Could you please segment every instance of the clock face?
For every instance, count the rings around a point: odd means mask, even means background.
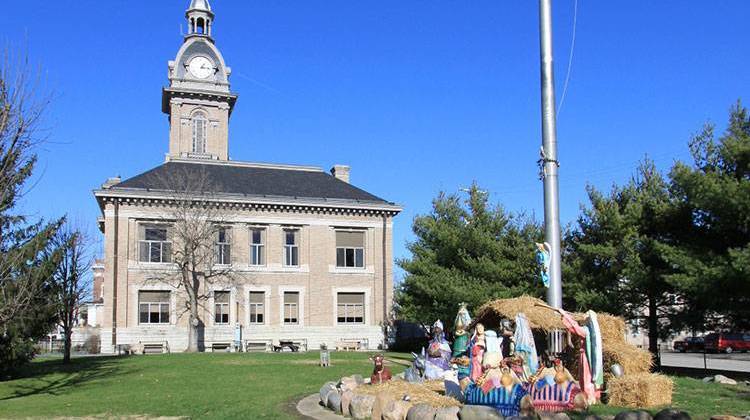
[[[207,78],[215,73],[215,69],[213,64],[207,57],[199,56],[194,58],[188,63],[188,68],[191,74],[197,78],[202,79]]]

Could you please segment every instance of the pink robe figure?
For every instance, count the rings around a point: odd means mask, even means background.
[[[483,373],[482,365],[483,355],[485,350],[483,342],[477,342],[472,345],[471,350],[471,364],[470,377],[471,381],[475,382]]]
[[[586,396],[590,405],[596,402],[596,390],[592,380],[592,376],[589,362],[586,355],[585,348],[585,340],[588,332],[576,322],[568,313],[561,309],[557,309],[562,316],[562,321],[569,332],[574,334],[581,338],[579,358],[579,380],[581,388]]]

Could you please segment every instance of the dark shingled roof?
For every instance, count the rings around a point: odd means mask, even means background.
[[[165,180],[192,175],[205,177],[215,193],[240,194],[255,196],[307,198],[321,199],[350,200],[362,202],[373,202],[381,204],[393,204],[322,171],[278,167],[260,165],[256,166],[229,163],[224,164],[170,161],[113,186],[112,190],[124,188],[138,189],[165,190]]]

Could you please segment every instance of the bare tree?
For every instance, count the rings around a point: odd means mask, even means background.
[[[90,295],[91,283],[90,271],[92,258],[87,237],[81,229],[73,227],[68,224],[59,231],[53,242],[56,249],[62,250],[62,257],[53,276],[53,289],[56,294],[55,305],[57,313],[58,323],[62,327],[64,336],[64,352],[63,363],[69,363],[71,351],[73,329],[76,324],[77,314],[83,304]]]
[[[230,248],[217,244],[219,237],[230,243],[231,230],[226,227],[222,204],[216,201],[211,182],[206,172],[186,169],[157,180],[159,184],[164,186],[164,192],[171,198],[162,218],[171,222],[170,239],[172,244],[171,261],[177,269],[176,275],[168,273],[158,280],[171,282],[176,288],[184,290],[186,294],[184,313],[189,313],[188,342],[188,352],[202,351],[202,337],[205,325],[200,309],[205,307],[205,302],[210,298],[210,286],[216,283],[229,285],[235,281],[229,268]]]

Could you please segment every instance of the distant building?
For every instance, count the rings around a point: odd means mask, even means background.
[[[105,260],[95,267],[95,294],[104,301],[101,315],[95,310],[95,323],[101,326],[102,353],[115,352],[117,344],[164,343],[172,352],[187,349],[188,330],[184,291],[155,277],[155,273],[172,270],[172,221],[164,217],[164,210],[175,203],[156,179],[202,173],[209,178],[214,200],[222,205],[228,215],[215,239],[219,263],[230,267],[234,280],[230,286],[205,290],[209,297],[200,315],[205,324],[204,347],[234,342],[236,325],[243,326],[243,340],[257,344],[291,339],[313,347],[345,340],[373,349],[384,344],[384,324],[392,306],[392,222],[402,208],[350,184],[350,167],[336,164],[329,174],[318,167],[250,163],[230,160],[228,150],[229,120],[238,96],[230,90],[230,71],[213,40],[214,14],[207,0],[193,0],[186,13],[189,30],[174,60],[168,63],[169,85],[162,90],[162,111],[169,116],[170,126],[166,163],[123,181],[119,177],[110,179],[93,193],[102,211],[100,227],[104,235]]]

